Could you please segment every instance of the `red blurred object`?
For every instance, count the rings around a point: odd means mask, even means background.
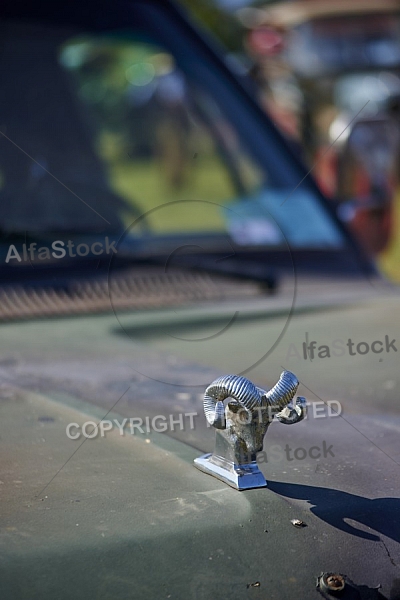
[[[265,56],[275,56],[281,53],[285,46],[284,38],[281,32],[273,28],[265,26],[261,26],[249,32],[248,39],[248,46],[252,53],[260,57]]]

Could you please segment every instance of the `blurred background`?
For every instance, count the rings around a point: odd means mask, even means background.
[[[400,4],[395,0],[299,0],[273,2],[240,0],[180,0],[196,20],[212,32],[224,47],[232,65],[254,82],[259,100],[276,125],[306,162],[324,193],[337,206],[338,214],[348,225],[370,255],[374,256],[383,272],[392,280],[400,281],[400,190],[399,183],[400,151]]]

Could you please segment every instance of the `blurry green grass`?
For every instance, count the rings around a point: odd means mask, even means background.
[[[174,186],[170,183],[160,164],[148,161],[138,161],[114,162],[109,167],[110,182],[114,190],[142,214],[155,209],[147,217],[147,221],[152,231],[171,233],[175,231],[218,231],[225,230],[224,220],[220,204],[227,204],[235,195],[228,173],[222,168],[218,161],[204,159],[186,169],[181,186]],[[184,202],[167,207],[162,205],[178,200],[203,201],[191,203]]]

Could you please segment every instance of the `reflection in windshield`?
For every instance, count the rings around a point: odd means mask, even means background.
[[[226,212],[230,227],[231,234],[235,242],[240,245],[282,245],[286,239],[293,248],[321,247],[333,248],[341,246],[341,239],[336,230],[326,218],[321,208],[316,205],[312,196],[301,190],[283,190],[263,189],[252,199],[246,199],[232,206]],[[277,226],[277,222],[281,222],[281,230]],[[287,202],[290,196],[291,202]]]

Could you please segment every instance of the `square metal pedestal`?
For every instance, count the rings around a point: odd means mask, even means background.
[[[240,491],[255,488],[266,487],[267,483],[264,476],[258,467],[256,461],[246,464],[239,465],[225,458],[209,453],[195,459],[194,462],[195,466],[202,471],[213,476],[234,488]]]

